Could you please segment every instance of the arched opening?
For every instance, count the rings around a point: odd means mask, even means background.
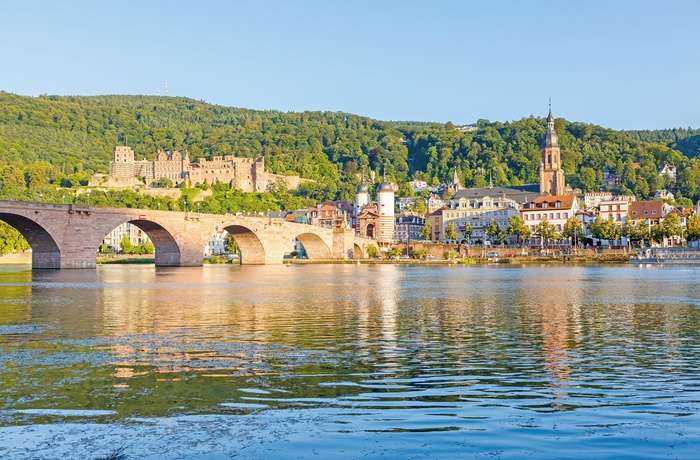
[[[354,243],[353,248],[353,259],[358,259],[365,258],[361,247],[356,243]]]
[[[300,242],[304,249],[308,258],[317,260],[321,259],[331,259],[331,253],[330,249],[320,236],[312,233],[306,233],[297,235],[296,239]]]
[[[61,259],[60,250],[54,239],[48,232],[48,231],[35,222],[23,216],[7,213],[0,213],[0,219],[18,231],[27,241],[32,251],[32,267],[36,269],[40,268],[55,269],[60,268]]]
[[[366,231],[365,236],[369,237],[370,238],[375,238],[375,225],[373,224],[368,224],[366,228]]]
[[[224,229],[235,241],[240,251],[240,264],[265,264],[265,250],[255,231],[243,226],[237,225],[232,225],[224,228]]]
[[[173,236],[162,226],[154,222],[146,220],[130,220],[119,225],[103,238],[100,248],[100,253],[119,253],[129,255],[131,254],[148,258],[154,256],[155,266],[181,266],[181,251]]]

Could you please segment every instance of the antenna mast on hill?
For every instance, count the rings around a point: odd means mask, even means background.
[[[167,98],[168,94],[168,83],[166,80],[165,85],[165,95]]]

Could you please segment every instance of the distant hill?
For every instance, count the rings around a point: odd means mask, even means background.
[[[368,171],[377,181],[385,165],[387,176],[401,184],[415,177],[436,184],[450,180],[456,168],[464,186],[485,186],[491,176],[496,185],[516,185],[536,182],[545,120],[533,117],[506,123],[478,120],[470,130],[458,129],[450,123],[408,122],[386,122],[340,112],[314,112],[292,113],[225,107],[185,98],[153,96],[51,96],[29,97],[0,92],[0,164],[24,165],[25,173],[28,166],[39,163],[50,169],[52,176],[106,172],[115,145],[130,145],[139,157],[153,158],[158,150],[188,150],[192,159],[224,155],[251,157],[265,156],[267,169],[274,174],[295,174],[318,181],[301,192],[311,199],[353,199],[360,171]],[[584,190],[600,189],[605,168],[620,178],[619,191],[647,199],[657,188],[674,187],[656,171],[666,163],[675,164],[680,172],[675,192],[692,200],[700,200],[700,166],[697,159],[698,130],[616,131],[592,125],[557,119],[556,126],[562,149],[562,159],[569,183]]]

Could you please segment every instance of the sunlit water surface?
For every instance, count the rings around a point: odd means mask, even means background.
[[[423,266],[310,265],[304,266],[206,266],[202,268],[157,269],[152,266],[107,266],[92,270],[31,271],[26,267],[0,268],[0,458],[99,458],[119,450],[128,458],[468,458],[698,458],[700,454],[700,271],[692,267],[571,266]]]

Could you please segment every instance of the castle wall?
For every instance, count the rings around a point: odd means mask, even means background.
[[[125,179],[141,177],[145,178],[147,184],[158,181],[164,177],[171,179],[176,186],[189,179],[194,186],[206,183],[211,185],[217,182],[230,183],[235,187],[245,192],[270,192],[278,179],[282,179],[288,189],[298,189],[301,179],[297,176],[286,176],[269,173],[265,171],[264,158],[255,159],[249,158],[237,158],[232,156],[214,157],[210,160],[200,159],[198,163],[189,163],[189,157],[187,153],[175,152],[158,152],[155,161],[134,161],[134,154],[130,148],[122,146],[116,146],[113,160],[110,164],[109,181],[121,182]]]

